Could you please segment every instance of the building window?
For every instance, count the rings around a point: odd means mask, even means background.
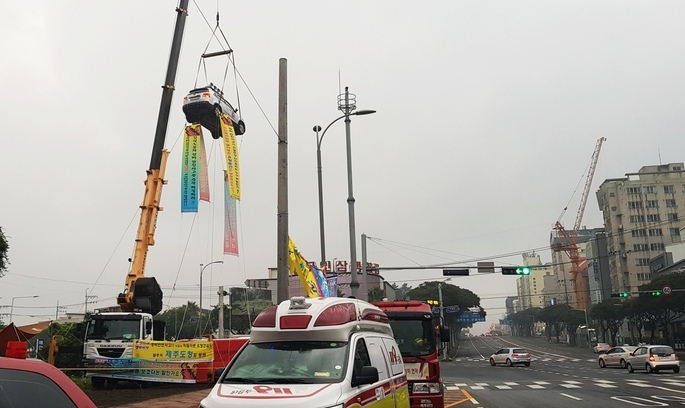
[[[641,193],[641,188],[639,187],[628,187],[627,190],[627,194],[632,195],[640,195]]]
[[[645,281],[650,280],[650,274],[648,273],[638,273],[637,276],[638,280],[643,281]]]
[[[674,199],[666,199],[666,207],[669,208],[676,208],[676,200]]]
[[[650,246],[650,250],[653,251],[664,251],[665,249],[665,247],[663,243],[651,243]]]
[[[676,213],[669,213],[668,215],[667,213],[668,221],[678,221],[678,214]]]
[[[646,194],[656,194],[656,190],[655,186],[643,186],[644,192]]]
[[[643,208],[643,203],[640,201],[629,201],[628,204],[629,209],[639,209]]]
[[[638,266],[648,266],[649,264],[649,258],[636,258],[635,261],[635,265]]]
[[[645,203],[645,207],[648,208],[659,208],[658,204],[658,200],[647,200]]]
[[[609,195],[611,197],[615,197],[615,193],[614,192],[610,192]],[[684,192],[685,190],[685,185],[683,186],[684,188]]]
[[[649,249],[648,244],[634,244],[633,247],[633,252],[637,252],[648,251]]]
[[[664,193],[669,194],[673,194],[675,191],[674,186],[672,185],[664,185]]]
[[[633,223],[644,223],[645,221],[645,216],[643,215],[631,215],[630,218],[630,222]]]
[[[651,237],[663,236],[663,232],[661,228],[657,228],[655,229],[649,229],[648,234]]]
[[[646,237],[647,235],[646,230],[644,229],[635,229],[637,230],[632,230],[631,233],[632,237]]]
[[[656,222],[660,222],[660,215],[658,214],[648,214],[647,217],[647,221],[651,223]]]
[[[678,228],[669,228],[669,232],[671,237],[681,236],[680,235],[680,229]]]

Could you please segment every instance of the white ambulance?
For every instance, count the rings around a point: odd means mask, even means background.
[[[277,407],[281,408],[406,407],[410,406],[407,380],[401,356],[386,315],[380,308],[355,298],[315,298],[294,297],[289,300],[265,310],[255,318],[249,341],[237,354],[222,374],[208,396],[201,401],[200,408],[241,407]]]

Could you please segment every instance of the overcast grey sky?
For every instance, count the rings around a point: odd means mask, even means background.
[[[545,263],[551,260],[548,245],[551,227],[568,204],[562,223],[573,226],[584,178],[597,138],[606,137],[582,225],[599,228],[603,221],[594,193],[601,182],[653,164],[683,161],[683,119],[685,115],[685,3],[678,1],[431,1],[341,1],[219,1],[220,26],[234,52],[239,79],[222,59],[209,60],[199,69],[202,51],[219,51],[219,42],[211,40],[218,2],[199,0],[190,5],[166,145],[171,151],[155,244],[150,250],[146,271],[163,285],[167,306],[198,300],[199,263],[225,260],[204,270],[205,304],[216,304],[216,286],[241,286],[247,278],[267,278],[267,268],[276,266],[278,58],[288,60],[289,216],[291,237],[308,260],[319,259],[315,124],[324,127],[340,115],[336,99],[342,85],[357,95],[357,109],[376,109],[377,114],[351,118],[356,230],[375,239],[368,244],[368,260],[384,266],[406,266],[491,259],[499,264],[520,264],[522,253],[536,249]],[[82,312],[86,291],[97,298],[98,306],[112,305],[123,288],[134,241],[174,25],[175,1],[127,1],[4,1],[0,19],[0,94],[2,98],[0,145],[0,223],[10,241],[10,271],[0,281],[0,304],[9,306],[12,297],[38,295],[37,299],[17,299],[13,312],[17,325],[55,316],[57,302],[71,312]],[[201,203],[198,215],[180,213],[180,138],[185,121],[180,102],[189,89],[209,82],[223,85],[230,102],[239,102],[248,132],[239,138],[243,198],[238,204],[240,257],[222,255],[223,207],[219,142],[207,137],[212,204]],[[349,259],[345,126],[341,120],[329,129],[322,144],[327,251],[328,259]],[[478,293],[493,322],[504,312],[504,296],[515,293],[515,277],[473,276],[450,281]],[[387,272],[386,280],[415,286],[426,280],[442,279],[440,270]]]

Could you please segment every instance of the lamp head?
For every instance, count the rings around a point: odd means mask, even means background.
[[[372,114],[376,113],[376,110],[361,110],[353,112],[354,115],[359,115],[357,116],[364,115]]]

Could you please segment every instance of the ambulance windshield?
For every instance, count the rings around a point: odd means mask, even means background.
[[[317,341],[289,341],[286,342],[248,343],[244,349],[236,356],[221,382],[228,383],[332,383],[341,381],[345,376],[349,342]]]
[[[402,356],[423,356],[432,354],[436,352],[437,340],[432,320],[426,319],[404,319],[402,320],[391,320],[390,324],[393,330],[393,333],[400,350]]]

